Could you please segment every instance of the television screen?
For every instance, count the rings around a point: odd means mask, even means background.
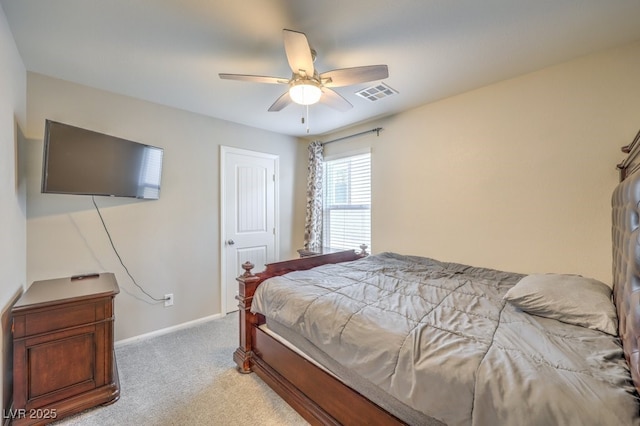
[[[160,190],[163,149],[49,120],[46,120],[45,126],[42,192],[47,193],[128,197],[147,199],[159,199]]]

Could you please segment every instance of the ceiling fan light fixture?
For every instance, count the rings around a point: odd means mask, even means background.
[[[302,80],[293,82],[289,90],[289,94],[292,101],[301,105],[311,105],[317,103],[320,99],[322,92],[319,86],[311,80]]]
[[[268,109],[269,112],[278,112],[292,103],[307,106],[320,102],[342,113],[354,107],[349,101],[337,92],[333,88],[386,79],[389,75],[387,65],[373,65],[336,69],[321,73],[316,70],[314,64],[316,53],[310,46],[306,35],[301,32],[285,29],[283,31],[285,54],[292,73],[290,78],[240,74],[219,73],[219,78],[234,80],[273,84],[287,84],[289,90],[280,95]],[[367,98],[372,99],[369,92]],[[376,99],[380,96],[376,95]]]

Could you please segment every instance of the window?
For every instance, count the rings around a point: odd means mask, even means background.
[[[324,161],[323,175],[324,188],[323,209],[323,246],[336,249],[358,249],[362,243],[371,248],[371,164],[370,153],[366,153]]]

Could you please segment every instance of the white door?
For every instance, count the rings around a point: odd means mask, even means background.
[[[222,146],[221,151],[221,221],[222,309],[223,313],[238,310],[238,302],[235,298],[238,292],[238,284],[235,278],[243,273],[241,265],[248,260],[255,265],[253,272],[258,272],[264,269],[265,264],[275,261],[278,247],[277,208],[278,156]]]

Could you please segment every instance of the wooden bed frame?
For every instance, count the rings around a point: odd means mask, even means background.
[[[260,377],[311,424],[327,425],[354,424],[381,425],[397,425],[405,423],[300,355],[258,327],[266,322],[262,315],[251,313],[251,303],[257,287],[266,279],[297,270],[304,270],[325,264],[357,260],[367,255],[365,249],[360,253],[346,251],[268,264],[265,270],[255,274],[251,273],[254,265],[248,262],[243,265],[245,273],[237,279],[239,283],[239,305],[240,345],[233,356],[239,370],[244,373],[254,372]],[[624,162],[619,164],[620,180],[626,182],[616,189],[613,198],[613,273],[614,297],[619,319],[619,333],[636,388],[640,393],[640,298],[640,265],[640,237],[640,172],[635,173],[640,167],[640,131],[633,143],[622,150],[630,155]]]

